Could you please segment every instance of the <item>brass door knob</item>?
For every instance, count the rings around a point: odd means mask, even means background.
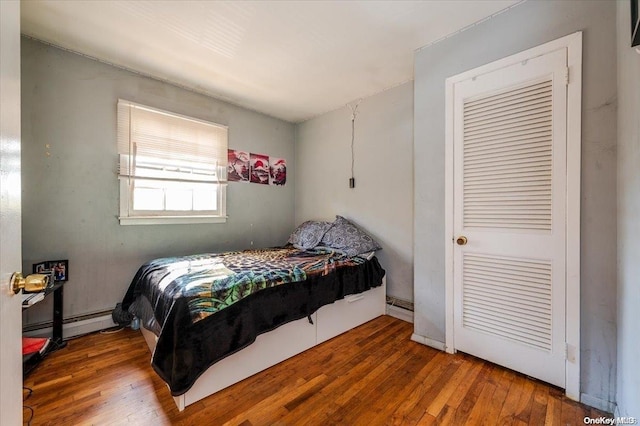
[[[12,274],[10,282],[11,288],[16,295],[22,288],[27,292],[37,292],[42,291],[46,289],[49,282],[49,276],[42,274],[35,274],[29,275],[25,278],[20,272],[16,272]]]
[[[466,237],[465,236],[461,236],[457,238],[456,242],[457,244],[463,246],[461,245],[466,245],[468,241]]]

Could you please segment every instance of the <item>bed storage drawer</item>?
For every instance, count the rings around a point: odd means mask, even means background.
[[[317,343],[321,343],[375,318],[385,313],[386,277],[385,277],[381,286],[373,288],[365,292],[347,296],[343,299],[322,307],[317,312],[318,321],[317,332]]]
[[[185,396],[185,406],[193,403],[211,394],[227,387],[308,349],[315,346],[315,324],[310,324],[306,317],[283,325],[270,332],[259,335],[254,343],[240,351],[233,354],[218,362],[206,370]],[[316,323],[316,314],[312,314],[312,321]]]

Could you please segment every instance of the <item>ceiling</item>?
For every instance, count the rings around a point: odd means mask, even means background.
[[[21,28],[23,34],[157,78],[171,82],[253,110],[292,122],[300,122],[413,79],[413,56],[415,50],[518,3],[512,0],[454,1],[135,1],[29,0],[21,2]]]

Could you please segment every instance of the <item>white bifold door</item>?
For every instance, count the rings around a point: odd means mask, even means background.
[[[472,354],[561,387],[565,387],[565,333],[567,156],[567,49],[563,48],[455,83],[453,93],[453,218],[454,243],[453,256],[454,325],[455,349]]]

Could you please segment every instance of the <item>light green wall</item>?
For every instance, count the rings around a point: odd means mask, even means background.
[[[640,53],[630,47],[630,11],[629,2],[618,2],[617,12],[618,58],[618,214],[618,298],[617,325],[617,401],[620,416],[640,416],[640,368],[637,363],[640,358],[640,329],[638,312],[640,305]]]
[[[352,220],[373,236],[383,248],[376,254],[387,273],[387,294],[406,300],[413,300],[413,225],[413,182],[412,159],[413,124],[413,84],[410,82],[363,100],[358,106],[355,125],[354,160],[355,189],[349,188],[348,183],[351,172],[351,111],[347,106],[299,124],[296,131],[296,159],[297,175],[295,208],[297,224],[309,219],[333,220],[337,214]]]
[[[50,259],[70,259],[69,280],[65,287],[64,313],[66,317],[96,312],[111,308],[122,299],[132,277],[141,264],[156,257],[248,248],[283,245],[294,227],[294,185],[295,181],[294,128],[292,124],[148,78],[28,39],[22,41],[23,269],[30,272],[32,263]],[[119,194],[116,172],[116,104],[118,97],[158,108],[227,125],[229,125],[229,147],[285,158],[288,162],[288,184],[283,187],[230,183],[228,187],[228,220],[226,224],[120,226],[118,222]],[[26,323],[51,320],[51,300],[27,310]]]
[[[616,1],[543,1],[529,0],[492,18],[417,52],[415,58],[415,128],[414,132],[415,196],[415,285],[414,295],[416,306],[415,333],[443,343],[445,338],[445,226],[444,220],[445,86],[446,78],[578,31],[583,31],[582,149],[581,200],[581,391],[586,402],[609,410],[615,399],[616,356],[616,71]]]

